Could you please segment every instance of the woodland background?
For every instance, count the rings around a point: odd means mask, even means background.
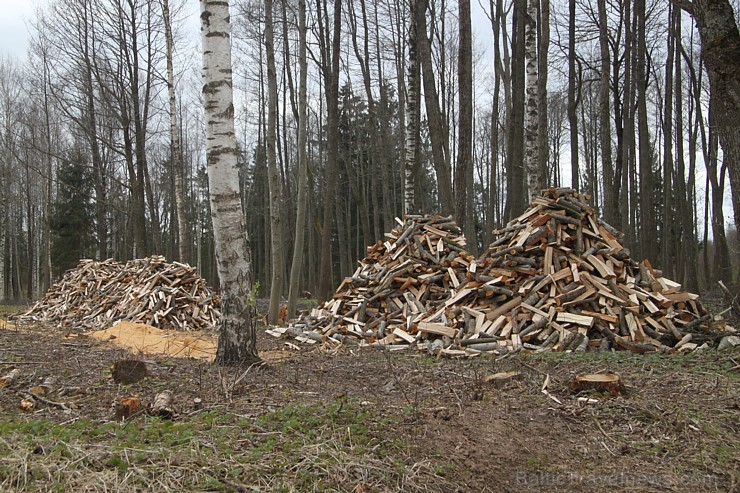
[[[546,186],[570,186],[587,193],[606,220],[625,233],[625,242],[636,258],[645,258],[693,291],[708,289],[718,280],[733,282],[740,265],[740,247],[730,197],[729,171],[717,136],[714,106],[692,18],[671,3],[657,0],[483,1],[473,9],[474,26],[489,32],[470,32],[470,0],[349,0],[311,0],[307,1],[308,123],[306,150],[308,194],[305,224],[295,225],[299,176],[297,135],[299,43],[296,0],[232,1],[234,73],[242,198],[260,293],[268,293],[276,274],[287,280],[297,227],[306,232],[300,289],[323,299],[342,276],[351,274],[367,246],[382,238],[404,211],[405,162],[412,162],[414,211],[453,215],[464,230],[472,251],[480,252],[488,245],[492,230],[524,211],[530,197],[532,162]],[[0,300],[34,300],[81,258],[131,259],[157,253],[195,265],[213,286],[217,286],[206,173],[200,47],[188,4],[178,0],[52,0],[41,5],[30,22],[31,42],[26,58],[0,57]],[[275,120],[275,168],[270,174],[268,123],[271,111]],[[531,134],[532,108],[537,103],[537,132]],[[419,137],[414,139],[409,128],[417,114]],[[267,23],[273,24],[274,43],[266,43]],[[271,81],[277,98],[269,104]],[[282,253],[275,257],[273,245],[282,245]],[[276,291],[287,296],[287,282]]]

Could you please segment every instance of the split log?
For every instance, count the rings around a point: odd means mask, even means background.
[[[2,377],[0,377],[0,388],[4,388],[10,386],[17,380],[21,373],[20,369],[16,368],[8,373]]]
[[[165,390],[156,395],[150,410],[150,414],[167,419],[172,419],[177,416],[177,412],[174,403],[173,393],[169,390]]]

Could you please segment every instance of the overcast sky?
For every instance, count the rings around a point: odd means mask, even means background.
[[[0,0],[0,31],[0,52],[4,55],[10,55],[19,59],[24,59],[28,43],[28,32],[27,23],[31,19],[35,6],[38,5],[39,0]]]

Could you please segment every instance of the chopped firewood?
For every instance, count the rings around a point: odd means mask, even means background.
[[[296,320],[286,332],[271,331],[271,335],[309,338],[323,344],[360,339],[360,343],[390,347],[416,345],[448,357],[466,346],[468,353],[553,350],[558,351],[625,350],[640,354],[692,349],[696,345],[683,339],[690,333],[702,334],[710,320],[695,294],[680,291],[681,285],[662,276],[647,260],[636,262],[621,242],[622,234],[598,218],[587,197],[569,189],[550,189],[534,200],[528,210],[501,229],[494,230],[494,240],[478,260],[464,251],[465,240],[451,218],[421,215],[408,216],[380,242],[370,246],[356,271],[342,282],[332,299]]]
[[[120,400],[116,405],[114,419],[120,421],[130,418],[140,412],[142,408],[142,402],[140,398],[136,396],[129,396]]]
[[[571,385],[572,390],[576,393],[584,391],[593,391],[609,393],[613,397],[621,394],[625,394],[625,388],[621,379],[617,374],[609,372],[603,373],[589,373],[577,375],[574,379]]]
[[[28,311],[13,318],[19,322],[32,323],[38,322],[59,325],[76,330],[99,330],[119,320],[126,320],[144,323],[164,329],[187,330],[213,329],[220,321],[220,298],[212,293],[194,267],[177,262],[168,263],[163,256],[153,256],[142,259],[136,259],[123,264],[110,259],[103,261],[81,260],[76,268],[66,272],[62,279],[50,287],[43,299],[39,301]]]
[[[36,405],[36,401],[33,399],[26,398],[22,400],[21,400],[18,407],[21,411],[25,413],[29,413],[35,410]]]
[[[121,360],[114,362],[111,366],[111,372],[113,380],[117,383],[126,384],[126,385],[136,383],[144,379],[148,374],[146,363],[140,360],[129,360]]]
[[[30,392],[37,396],[43,397],[47,395],[47,394],[51,392],[54,385],[55,378],[50,376],[45,378],[41,384],[31,387]]]
[[[8,373],[2,377],[0,377],[0,388],[8,387],[14,383],[20,375],[21,373],[20,369],[16,368]]]
[[[177,414],[173,401],[174,399],[172,392],[168,390],[165,390],[156,395],[151,407],[150,412],[153,415],[159,416],[163,418],[170,419],[174,418]]]
[[[500,388],[513,381],[521,378],[521,373],[516,371],[512,371],[508,372],[502,372],[490,375],[483,377],[482,382],[490,384],[497,388]]]

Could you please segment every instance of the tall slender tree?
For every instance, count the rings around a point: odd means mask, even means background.
[[[211,212],[216,250],[216,257],[222,297],[222,318],[216,360],[219,364],[230,365],[252,363],[259,360],[256,347],[256,312],[253,297],[252,265],[251,254],[240,196],[237,163],[237,148],[235,135],[232,78],[230,14],[228,0],[200,0],[201,26],[203,57],[203,91],[206,120],[206,146]]]
[[[190,241],[189,228],[186,216],[186,205],[183,163],[180,143],[174,75],[174,66],[173,61],[174,49],[169,0],[162,0],[162,15],[164,24],[166,47],[167,81],[170,118],[170,159],[174,177],[174,184],[178,234],[178,257],[181,262],[187,262],[189,258],[189,246]]]
[[[294,245],[289,284],[289,291],[287,311],[287,317],[292,318],[295,314],[302,274],[306,225],[307,206],[306,202],[308,183],[308,163],[306,147],[307,139],[307,77],[306,0],[298,0],[298,58],[299,72],[298,95],[298,128],[297,133],[298,173],[298,180],[296,206],[296,219]]]
[[[458,43],[458,91],[459,103],[457,156],[455,177],[456,207],[455,215],[458,222],[462,227],[467,240],[468,247],[473,254],[477,254],[477,237],[475,227],[476,210],[474,208],[474,194],[475,196],[473,161],[473,78],[472,55],[472,36],[470,0],[459,0],[458,5],[459,36]]]
[[[274,43],[273,12],[273,0],[265,0],[265,31],[264,35],[267,67],[268,95],[267,102],[267,132],[266,139],[268,175],[271,252],[271,264],[272,270],[270,288],[270,302],[268,314],[268,323],[273,324],[277,323],[280,301],[282,294],[284,271],[283,230],[280,183],[277,164],[276,150],[277,112],[278,99],[277,94],[277,82]]]

